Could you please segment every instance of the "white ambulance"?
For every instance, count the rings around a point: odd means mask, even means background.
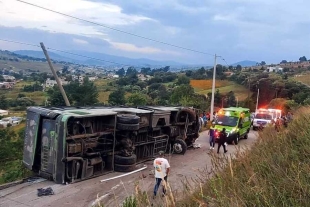
[[[258,109],[255,113],[254,119],[253,122],[253,130],[255,130],[259,128],[260,127],[265,127],[269,125],[273,125],[277,119],[277,118],[281,118],[282,111],[277,109]]]

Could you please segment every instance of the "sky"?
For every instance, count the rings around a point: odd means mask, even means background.
[[[175,0],[48,0],[23,0],[31,3],[77,17],[105,25],[120,30],[171,44],[203,52],[208,54],[196,53],[129,35],[113,30],[77,20],[21,3],[15,0],[0,0],[0,39],[4,39],[35,44],[42,42],[48,47],[71,51],[81,51],[96,52],[133,58],[147,58],[157,60],[171,60],[179,62],[196,64],[205,63],[213,63],[215,53],[221,56],[218,61],[223,64],[231,64],[242,60],[265,61],[269,63],[277,63],[282,60],[297,61],[302,55],[310,59],[310,1],[300,0]],[[32,50],[38,50],[39,48],[0,41],[0,49],[15,50],[27,49]]]

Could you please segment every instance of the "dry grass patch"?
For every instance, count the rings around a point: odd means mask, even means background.
[[[210,80],[190,80],[190,84],[193,88],[203,90],[212,89],[212,79]],[[215,84],[216,88],[222,87],[228,85],[232,84],[231,83],[230,81],[224,80],[216,80]]]
[[[303,83],[310,86],[310,74],[308,73],[306,74],[304,74],[300,76],[294,77],[294,79]]]

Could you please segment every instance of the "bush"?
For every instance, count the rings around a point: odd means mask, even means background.
[[[212,172],[219,172],[205,183],[200,190],[193,194],[188,196],[186,200],[180,202],[178,206],[198,206],[202,204],[209,204],[213,206],[309,206],[308,202],[310,193],[310,188],[309,184],[310,180],[309,172],[310,162],[309,150],[310,146],[310,129],[309,125],[310,115],[310,108],[304,108],[299,111],[294,120],[289,126],[287,130],[283,130],[279,133],[275,133],[274,128],[266,128],[263,132],[259,134],[259,139],[254,147],[243,152],[235,155],[236,159],[213,157],[213,167]]]

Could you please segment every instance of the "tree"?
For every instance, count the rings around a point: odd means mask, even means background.
[[[266,64],[266,62],[265,61],[261,61],[260,65],[263,66],[267,65]]]
[[[144,95],[139,93],[135,93],[131,95],[130,95],[127,100],[128,103],[133,106],[146,105],[147,101],[147,97]]]
[[[94,83],[89,81],[88,77],[84,78],[83,84],[79,85],[76,89],[77,90],[71,91],[71,95],[74,102],[74,105],[81,106],[87,106],[92,105],[98,103],[98,101],[99,93],[97,88],[94,84]]]
[[[236,106],[236,99],[235,95],[233,91],[230,91],[227,95],[227,103],[228,107],[232,107]]]
[[[97,88],[92,81],[91,83],[88,78],[85,78],[83,84],[79,84],[78,82],[71,82],[70,84],[66,85],[63,86],[68,98],[71,105],[82,106],[87,106],[92,105],[98,103],[98,98],[99,94]],[[49,100],[51,105],[54,106],[65,106],[65,103],[63,98],[57,86],[52,87],[54,88],[48,90],[47,92],[49,96]]]
[[[116,75],[119,75],[119,77],[123,77],[125,75],[125,71],[124,68],[119,69],[116,73]]]
[[[147,67],[147,68],[142,67],[144,68],[141,68],[141,73],[145,75],[149,75],[151,72],[151,68]]]
[[[241,71],[242,70],[242,66],[238,64],[236,67],[236,69],[237,71]]]
[[[185,73],[187,77],[191,77],[193,73],[193,71],[191,70],[187,70]]]
[[[299,60],[300,62],[304,62],[307,61],[307,58],[304,56],[300,57]]]
[[[66,74],[70,71],[68,69],[70,68],[67,66],[63,66],[62,70],[62,74]]]
[[[1,74],[0,77],[0,82],[3,82],[5,80]]]
[[[0,109],[7,109],[9,106],[8,102],[5,96],[3,95],[1,96],[0,97]]]
[[[137,70],[133,67],[132,66],[128,68],[126,72],[126,76],[136,76],[138,74]]]
[[[125,91],[122,89],[120,88],[110,94],[109,97],[109,98],[108,102],[112,105],[124,105],[126,102],[125,95]]]
[[[288,62],[286,60],[282,60],[280,63],[280,64],[284,64]]]
[[[185,84],[189,84],[190,83],[190,79],[186,76],[184,75],[182,75],[178,77],[177,80],[176,84],[180,85]]]
[[[194,89],[189,85],[181,85],[181,86],[174,88],[170,97],[170,100],[172,104],[180,104],[184,106],[187,105],[191,105],[193,100],[194,93]]]
[[[217,106],[221,106],[222,104],[222,99],[223,97],[220,93],[219,89],[217,89],[214,95],[214,104]]]

